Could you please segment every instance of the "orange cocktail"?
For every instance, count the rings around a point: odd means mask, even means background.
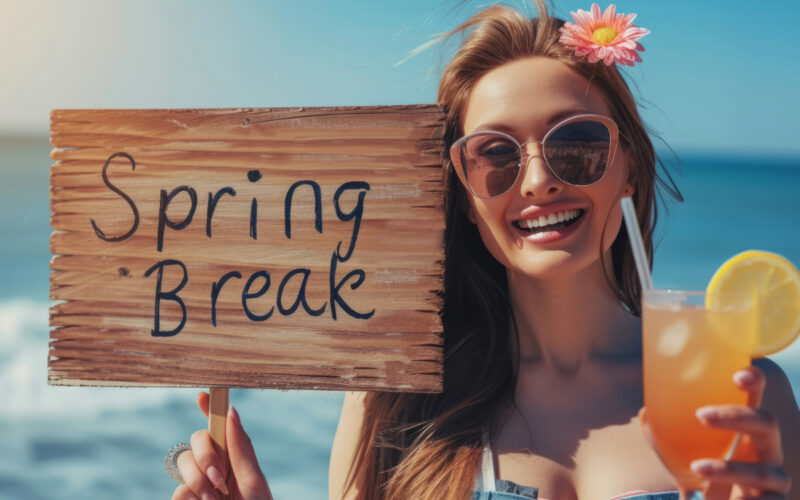
[[[649,290],[642,293],[644,401],[656,451],[682,488],[689,490],[701,490],[703,478],[690,470],[690,462],[702,458],[726,458],[736,440],[736,433],[728,430],[712,429],[700,423],[695,414],[697,408],[708,405],[725,404],[747,405],[747,394],[736,386],[731,377],[735,372],[750,365],[753,333],[753,317],[748,310],[721,311],[705,309],[705,293],[668,290]]]

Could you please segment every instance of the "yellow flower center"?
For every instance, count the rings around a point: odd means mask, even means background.
[[[595,29],[592,34],[592,40],[596,43],[604,46],[610,44],[614,39],[617,35],[617,33],[614,29],[607,27],[600,27],[602,28]]]

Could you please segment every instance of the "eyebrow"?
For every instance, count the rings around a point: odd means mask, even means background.
[[[569,117],[584,114],[596,114],[584,109],[571,109],[563,110],[551,115],[546,123],[548,129],[559,122]],[[490,130],[495,131],[506,132],[513,136],[514,128],[500,122],[491,122],[480,125],[474,129],[474,132]]]

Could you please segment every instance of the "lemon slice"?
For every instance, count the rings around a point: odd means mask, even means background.
[[[782,256],[765,251],[749,250],[732,257],[723,264],[712,277],[706,291],[706,306],[707,310],[726,311],[751,310],[752,325],[755,335],[752,348],[752,356],[763,356],[777,352],[791,344],[800,334],[800,273],[792,263]]]

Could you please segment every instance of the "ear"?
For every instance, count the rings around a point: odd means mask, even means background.
[[[634,194],[635,190],[629,181],[628,183],[626,183],[624,188],[622,192],[622,196],[625,197],[631,196]]]

